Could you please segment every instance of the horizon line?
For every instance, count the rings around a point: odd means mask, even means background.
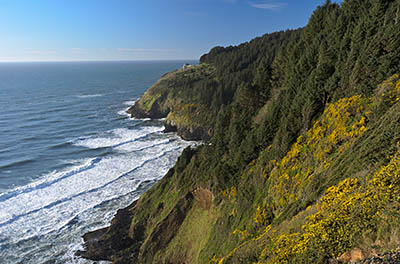
[[[68,62],[141,62],[162,61],[199,61],[199,59],[196,59],[191,58],[187,59],[136,59],[138,60],[132,59],[127,59],[117,60],[119,59],[113,60],[114,59],[106,60],[95,60],[97,59],[89,60],[17,60],[13,61],[13,60],[8,61],[4,60],[4,61],[0,60],[0,63],[47,63]]]

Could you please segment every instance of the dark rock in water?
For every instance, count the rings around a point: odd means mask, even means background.
[[[130,207],[118,210],[109,227],[97,230],[87,233],[83,236],[85,251],[79,251],[75,254],[84,258],[97,261],[102,260],[117,261],[121,251],[135,245],[135,239],[133,239],[128,236],[130,224],[132,218],[132,214],[129,209],[137,203],[135,201]]]
[[[159,103],[156,101],[162,100],[164,99],[160,98],[153,103],[150,109],[150,111],[146,111],[141,108],[139,104],[139,101],[137,102],[131,107],[126,111],[130,114],[131,114],[131,117],[140,118],[138,119],[144,118],[148,118],[157,119],[164,118],[168,115],[169,111],[170,110],[161,110],[160,107]]]
[[[212,132],[211,131],[201,127],[192,127],[180,126],[178,125],[173,121],[167,119],[164,124],[165,128],[163,132],[165,133],[172,132],[177,132],[178,136],[185,140],[193,141],[202,140],[209,140],[211,137]]]
[[[107,255],[107,250],[103,250],[105,249],[105,245],[100,242],[100,238],[107,232],[107,228],[103,228],[103,229],[96,230],[85,234],[83,238],[85,242],[85,249],[86,250],[82,251],[81,250],[77,251],[75,255],[85,258],[93,260],[108,260]]]
[[[165,121],[164,126],[165,128],[163,132],[165,133],[172,132],[177,132],[178,130],[176,124],[168,120],[166,120],[166,123]]]
[[[143,110],[135,103],[135,104],[128,109],[127,112],[128,113],[130,114],[132,118],[148,118],[148,113]]]

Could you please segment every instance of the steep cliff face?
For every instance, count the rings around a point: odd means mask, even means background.
[[[325,263],[343,260],[354,255],[365,257],[396,249],[400,242],[399,202],[400,192],[399,170],[400,114],[400,79],[396,72],[400,72],[400,28],[398,24],[400,5],[399,1],[345,0],[340,6],[327,2],[315,11],[306,27],[299,30],[269,34],[235,47],[216,47],[202,57],[200,65],[166,75],[141,98],[131,111],[137,117],[166,117],[166,130],[179,130],[189,138],[207,138],[208,142],[193,149],[186,149],[175,165],[164,178],[129,207],[118,212],[110,227],[85,235],[86,252],[80,252],[83,256],[93,259],[107,259],[118,263]]]
[[[371,97],[353,96],[328,105],[322,115],[314,124],[312,128],[299,137],[285,156],[279,160],[266,160],[270,147],[262,151],[258,159],[250,163],[234,186],[218,192],[209,187],[200,187],[199,181],[184,171],[189,167],[196,166],[196,153],[201,150],[185,149],[174,168],[157,184],[129,207],[118,211],[109,228],[95,231],[84,236],[86,252],[79,252],[81,256],[94,260],[111,260],[115,263],[234,263],[248,263],[255,260],[268,263],[325,263],[356,247],[365,256],[375,254],[377,248],[388,249],[397,248],[400,229],[398,199],[400,195],[400,147],[400,79],[396,74],[377,88],[375,95]]]
[[[179,159],[175,168],[170,170],[165,177],[143,196],[129,207],[119,210],[113,220],[110,227],[89,233],[84,236],[86,251],[78,253],[83,257],[95,260],[110,260],[116,263],[130,263],[134,262],[145,263],[192,263],[193,253],[201,249],[201,243],[195,240],[206,234],[204,229],[210,224],[213,202],[213,194],[206,189],[180,188],[177,170],[181,171],[190,161],[196,151],[186,148]],[[180,236],[185,233],[184,239]],[[186,243],[181,245],[180,241]]]
[[[177,132],[179,136],[187,140],[206,140],[210,139],[215,121],[215,114],[208,106],[210,102],[205,101],[199,94],[205,80],[207,80],[209,85],[207,93],[211,94],[215,93],[213,87],[218,83],[215,79],[215,67],[207,64],[201,64],[199,65],[191,66],[168,73],[165,75],[151,87],[145,93],[128,111],[134,118],[151,118],[155,119],[166,118],[165,123],[165,132]]]

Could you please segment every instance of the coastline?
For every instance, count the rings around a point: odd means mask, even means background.
[[[128,205],[166,173],[173,164],[182,150],[190,143],[182,140],[175,134],[163,134],[163,121],[139,120],[131,119],[121,113],[127,106],[123,104],[130,98],[138,98],[166,68],[173,69],[182,63],[145,64],[135,63],[112,64],[100,63],[83,64],[77,63],[65,63],[49,66],[14,64],[9,67],[3,64],[1,89],[7,89],[7,83],[13,82],[21,88],[9,90],[9,94],[16,102],[5,106],[5,113],[1,129],[4,136],[0,144],[5,147],[0,154],[1,164],[0,168],[2,193],[0,199],[0,242],[2,261],[9,263],[40,263],[52,260],[58,263],[77,262],[92,263],[83,259],[78,260],[73,254],[82,246],[81,235],[89,230],[108,225],[117,209]],[[38,75],[46,76],[46,82],[33,77]],[[70,74],[76,77],[66,79]],[[81,78],[88,80],[87,84]],[[15,163],[24,160],[28,162]]]
[[[398,2],[380,3],[361,2],[356,5],[350,1],[339,4],[328,1],[316,9],[305,27],[265,35],[236,46],[215,47],[200,58],[200,64],[189,69],[168,73],[147,90],[130,111],[139,116],[157,117],[165,115],[166,131],[176,131],[182,136],[205,138],[206,143],[194,149],[186,148],[166,176],[140,197],[136,203],[122,211],[106,230],[85,237],[86,256],[111,260],[115,263],[293,263],[336,263],[349,258],[353,261],[397,250],[400,227],[398,199],[400,195],[400,152],[399,148],[400,114],[400,85],[399,42],[392,41],[399,30],[397,19],[400,10]],[[359,8],[364,8],[366,12],[358,13]]]

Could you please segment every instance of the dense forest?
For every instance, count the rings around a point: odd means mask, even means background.
[[[85,234],[86,252],[80,252],[86,258],[111,260],[117,263],[262,263],[325,263],[344,260],[355,250],[361,258],[396,249],[400,242],[400,109],[400,27],[400,1],[346,0],[340,5],[327,1],[315,10],[305,28],[268,34],[235,47],[216,47],[200,58],[200,65],[169,73],[147,91],[130,112],[139,117],[166,117],[166,125],[174,127],[189,139],[203,139],[204,143],[197,147],[185,149],[175,166],[164,178],[128,208],[119,211],[109,228]]]

